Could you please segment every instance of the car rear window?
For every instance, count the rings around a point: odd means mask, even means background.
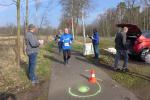
[[[144,31],[143,34],[146,38],[150,38],[150,31]]]

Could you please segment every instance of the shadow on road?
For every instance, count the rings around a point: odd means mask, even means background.
[[[70,54],[77,56],[84,57],[82,53],[78,52],[79,51],[72,50],[72,53]]]
[[[56,58],[49,55],[44,55],[44,58],[47,58],[55,62],[57,62],[61,64],[64,64],[63,61],[61,61],[57,59]]]
[[[112,70],[111,66],[105,64],[101,64],[99,61],[99,59],[95,59],[94,61],[90,61],[80,57],[76,57],[76,59],[84,62],[96,65],[97,67],[101,67],[109,70]]]

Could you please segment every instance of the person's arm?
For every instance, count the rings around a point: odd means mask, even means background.
[[[32,48],[33,47],[34,48],[39,47],[40,44],[36,37],[33,36],[33,34],[28,34],[28,40]]]
[[[97,34],[93,35],[92,41],[93,40],[98,41],[99,39],[99,38],[98,34]]]
[[[92,36],[88,36],[88,38],[92,39]]]
[[[70,44],[72,44],[73,40],[73,36],[74,35],[70,34]]]
[[[71,43],[73,40],[73,35],[71,33]]]
[[[124,32],[123,37],[123,44],[126,45],[126,34]]]
[[[57,39],[56,35],[54,38],[55,42]]]
[[[61,35],[60,40],[60,42],[63,42],[63,35]]]
[[[126,38],[126,33],[122,33],[122,42],[125,48],[126,49],[127,49]]]

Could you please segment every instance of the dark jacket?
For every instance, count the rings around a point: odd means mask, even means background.
[[[98,32],[95,32],[93,35],[92,39],[93,45],[98,45],[99,43],[99,36]]]
[[[55,37],[55,41],[58,41],[59,43],[61,35],[59,34],[58,33]]]
[[[116,34],[115,41],[115,49],[118,50],[127,50],[127,47],[125,42],[124,44],[123,38],[124,38],[121,32],[120,32]]]

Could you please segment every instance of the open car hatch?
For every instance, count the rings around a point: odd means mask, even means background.
[[[117,27],[123,28],[124,27],[128,27],[127,37],[128,36],[140,36],[142,33],[140,29],[139,29],[137,25],[129,24],[117,24]]]

